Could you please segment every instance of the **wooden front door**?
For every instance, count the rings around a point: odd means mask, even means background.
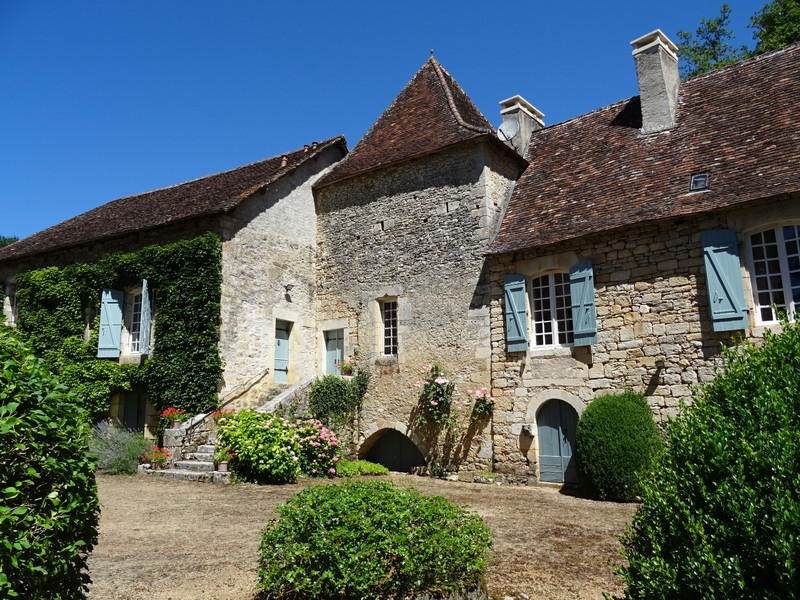
[[[292,323],[287,321],[280,320],[276,320],[275,343],[274,383],[279,384],[289,383],[289,341]]]
[[[547,402],[540,408],[537,418],[539,450],[540,480],[545,482],[566,483],[577,483],[577,477],[573,452],[578,414],[568,403],[555,399]]]
[[[326,351],[326,374],[341,375],[339,364],[343,359],[344,337],[344,329],[337,329],[324,332]]]

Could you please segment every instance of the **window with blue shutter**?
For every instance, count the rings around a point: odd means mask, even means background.
[[[509,274],[504,277],[505,315],[507,350],[509,352],[527,351],[528,347],[527,309],[525,296],[526,292],[525,276],[517,274]]]
[[[707,283],[708,287],[710,309],[714,331],[728,331],[745,329],[748,325],[747,313],[743,288],[736,232],[732,230],[715,229],[701,232]]]
[[[103,289],[101,297],[100,327],[99,332],[98,351],[97,356],[101,358],[117,358],[120,354],[120,342],[123,319],[122,306],[124,294],[121,290]]]
[[[573,338],[575,347],[597,343],[597,331],[592,263],[589,259],[575,264],[570,270],[570,292],[572,304]]]

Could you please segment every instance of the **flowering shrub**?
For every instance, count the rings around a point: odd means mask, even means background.
[[[142,458],[142,462],[151,463],[163,463],[167,461],[172,455],[169,451],[162,447],[154,447],[149,450],[145,452]]]
[[[97,467],[115,474],[136,475],[137,467],[144,452],[151,448],[152,442],[144,438],[142,433],[119,425],[107,418],[94,426],[89,439],[89,450],[97,462]]]
[[[423,426],[431,422],[440,427],[450,428],[456,425],[450,413],[455,383],[446,378],[446,374],[440,365],[434,362],[431,366],[422,366],[423,379],[414,383],[415,387],[420,388],[419,399],[419,413],[416,420],[417,425]]]
[[[237,410],[232,408],[230,409],[220,408],[211,415],[218,424],[228,418],[235,416]]]
[[[171,421],[172,420],[184,420],[186,414],[185,411],[172,407],[170,407],[162,412],[161,417]]]
[[[319,420],[309,420],[303,421],[299,420],[294,424],[288,426],[297,428],[296,438],[299,446],[299,466],[302,473],[315,477],[324,476],[332,476],[336,474],[336,464],[340,458],[335,456],[339,442],[334,432],[328,429]]]
[[[470,398],[470,400],[464,402],[473,402],[470,418],[471,422],[476,422],[482,417],[491,415],[494,407],[494,397],[492,397],[486,387],[474,390],[467,390],[467,394]]]
[[[320,422],[313,420],[290,422],[278,416],[253,410],[243,410],[219,420],[219,444],[230,456],[230,467],[239,477],[259,483],[286,483],[294,480],[300,472],[313,476],[334,476],[339,442],[335,435]]]

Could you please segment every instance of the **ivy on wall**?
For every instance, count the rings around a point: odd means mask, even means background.
[[[221,287],[221,249],[219,237],[210,232],[196,238],[159,246],[149,246],[137,252],[108,254],[95,263],[72,264],[64,267],[48,267],[17,274],[17,327],[34,349],[82,399],[88,412],[97,418],[107,410],[112,396],[121,392],[135,390],[147,393],[151,401],[159,411],[172,406],[190,412],[199,412],[215,406],[222,365],[217,345]],[[103,288],[122,289],[139,285],[142,279],[148,279],[155,309],[152,357],[142,365],[120,365],[115,359],[97,359],[100,294]]]

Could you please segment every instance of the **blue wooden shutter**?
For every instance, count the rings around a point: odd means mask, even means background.
[[[120,354],[120,340],[122,325],[122,314],[123,292],[118,290],[108,289],[102,289],[101,301],[100,326],[99,333],[98,352],[97,356],[103,358],[117,358]]]
[[[718,229],[701,231],[701,242],[703,246],[705,266],[713,327],[713,331],[728,331],[745,329],[748,325],[747,313],[741,275],[737,236],[735,231]]]
[[[528,336],[525,276],[517,274],[509,274],[504,277],[505,301],[505,315],[507,348],[507,352],[527,351],[528,345]]]
[[[147,279],[142,279],[142,297],[141,306],[140,329],[140,354],[149,354],[150,346],[151,311]]]
[[[594,292],[594,285],[592,264],[590,260],[584,260],[574,265],[570,270],[570,292],[571,298],[574,341],[575,346],[591,345],[597,342],[597,331]]]

